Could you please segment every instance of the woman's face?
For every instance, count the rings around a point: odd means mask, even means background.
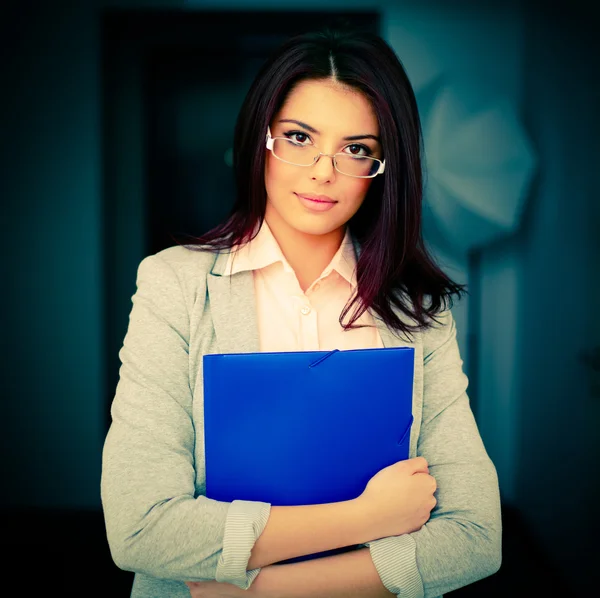
[[[345,224],[359,209],[372,182],[371,178],[356,178],[339,172],[334,168],[331,157],[321,156],[317,163],[309,167],[289,164],[274,157],[271,151],[266,150],[265,181],[267,195],[266,220],[272,230],[281,234],[296,232],[312,235],[333,235],[342,238]],[[377,118],[371,104],[359,91],[328,79],[303,81],[292,90],[282,108],[270,123],[271,137],[286,137],[302,144],[314,144],[318,149],[313,153],[368,155],[381,159],[382,155]],[[329,201],[329,203],[319,203],[308,201],[307,196]]]

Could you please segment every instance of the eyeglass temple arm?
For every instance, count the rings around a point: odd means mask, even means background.
[[[266,148],[272,151],[273,149],[274,140],[271,136],[271,133],[269,125],[267,129],[266,140]]]

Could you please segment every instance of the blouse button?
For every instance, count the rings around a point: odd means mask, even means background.
[[[308,315],[311,311],[311,309],[308,305],[304,305],[301,309],[301,313],[304,315]]]

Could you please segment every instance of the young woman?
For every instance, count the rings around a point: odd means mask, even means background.
[[[501,513],[497,473],[481,440],[469,403],[451,308],[453,295],[464,291],[437,267],[425,249],[421,234],[422,171],[420,122],[412,87],[395,53],[381,38],[372,35],[326,31],[292,38],[279,49],[258,74],[241,109],[235,132],[234,153],[237,198],[229,220],[191,244],[174,246],[146,258],[140,263],[128,330],[120,354],[122,365],[103,455],[102,495],[109,545],[117,566],[136,573],[131,596],[276,597],[435,597],[495,573],[501,564]],[[279,506],[250,501],[219,502],[205,497],[202,355],[209,353],[348,349],[403,346],[415,347],[415,360],[410,458],[377,472],[356,500],[321,505]],[[300,562],[277,564],[293,558],[349,546],[357,550]]]

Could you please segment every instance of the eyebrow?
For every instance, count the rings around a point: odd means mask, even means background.
[[[312,127],[304,122],[292,119],[283,119],[278,121],[281,123],[294,123],[302,127],[315,134],[321,134],[317,130]],[[372,139],[380,143],[380,137],[370,134],[365,134],[363,135],[358,135],[348,136],[343,138],[344,141],[353,141],[365,139]]]

